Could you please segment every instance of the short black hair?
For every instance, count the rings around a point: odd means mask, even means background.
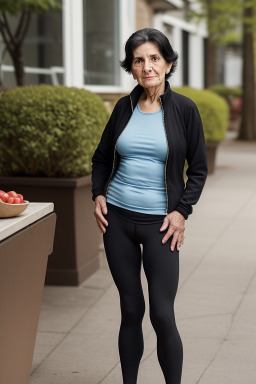
[[[131,69],[133,58],[133,52],[135,48],[142,44],[146,42],[151,42],[157,45],[160,52],[168,64],[169,63],[173,62],[171,69],[169,73],[164,76],[166,80],[171,76],[176,69],[178,63],[177,62],[179,56],[177,52],[173,50],[173,49],[167,37],[160,31],[156,29],[152,28],[145,28],[137,31],[132,34],[128,39],[125,45],[125,59],[119,62],[121,66],[126,72],[131,73]]]

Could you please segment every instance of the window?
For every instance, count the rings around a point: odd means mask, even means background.
[[[85,73],[84,80],[85,84],[94,85],[120,85],[119,45],[119,0],[92,0],[83,0],[83,8],[84,48],[84,57]]]

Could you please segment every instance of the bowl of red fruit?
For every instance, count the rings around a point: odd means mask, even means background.
[[[6,192],[2,190],[0,190],[0,218],[5,218],[17,216],[25,210],[29,204],[29,201],[23,199],[23,196],[13,191]]]

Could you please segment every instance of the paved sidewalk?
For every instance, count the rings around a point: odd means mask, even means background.
[[[182,384],[255,384],[256,380],[256,182],[256,143],[247,143],[234,140],[234,132],[229,132],[226,140],[220,144],[217,155],[217,168],[215,174],[208,176],[203,193],[192,214],[186,222],[185,242],[180,251],[180,280],[175,302],[176,323],[183,342],[184,354]],[[45,286],[31,376],[30,384],[122,384],[121,371],[117,343],[120,321],[119,295],[111,277],[102,247],[102,268],[89,278],[79,287],[65,287]],[[142,281],[146,304],[146,313],[143,321],[144,351],[139,371],[138,384],[164,384],[164,378],[157,359],[156,348],[156,337],[149,318],[147,283],[142,267]]]

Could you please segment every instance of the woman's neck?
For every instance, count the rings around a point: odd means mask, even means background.
[[[142,94],[140,99],[143,103],[148,104],[148,105],[153,104],[157,101],[159,101],[159,96],[163,94],[165,90],[165,81],[163,81],[159,86],[147,88],[144,88],[144,92]]]

